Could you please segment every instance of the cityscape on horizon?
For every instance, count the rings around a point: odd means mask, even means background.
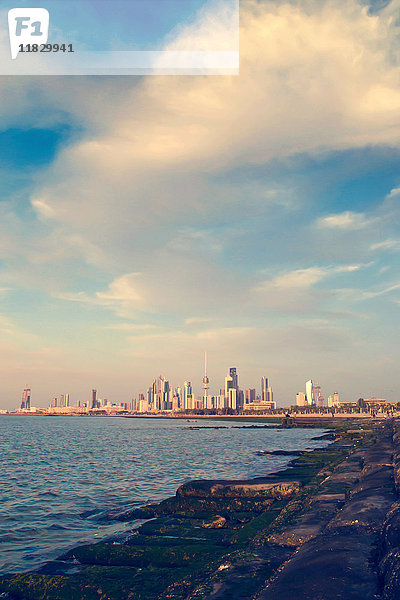
[[[90,400],[79,400],[72,402],[68,392],[53,398],[47,408],[37,407],[32,404],[31,388],[27,386],[23,391],[20,407],[10,412],[17,413],[33,413],[40,412],[50,414],[97,414],[101,413],[112,414],[130,413],[131,414],[203,412],[238,414],[267,414],[278,409],[300,408],[323,409],[340,409],[352,403],[341,402],[337,390],[330,394],[325,398],[318,383],[310,379],[305,382],[305,390],[297,393],[294,402],[281,403],[278,407],[268,376],[262,376],[259,391],[254,387],[243,390],[239,385],[239,374],[236,367],[230,367],[224,381],[224,385],[217,394],[210,394],[210,380],[207,373],[207,353],[204,355],[204,374],[202,380],[202,395],[195,395],[191,381],[185,380],[182,386],[172,386],[166,376],[160,375],[154,379],[146,391],[139,394],[137,398],[132,398],[127,402],[114,402],[99,396],[96,388],[92,388]],[[373,397],[368,399],[358,398],[358,406],[384,406],[392,404],[385,399]],[[0,413],[8,412],[3,409]]]

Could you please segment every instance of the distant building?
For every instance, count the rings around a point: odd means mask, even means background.
[[[21,410],[30,410],[31,406],[31,389],[26,387],[23,391],[21,403]]]
[[[253,389],[247,389],[245,393],[245,404],[252,404],[255,402],[256,398],[256,391],[253,387]]]
[[[306,394],[304,392],[300,392],[296,394],[296,405],[299,406],[306,406],[307,404]]]
[[[204,362],[204,367],[203,388],[203,405],[204,409],[211,408],[208,404],[208,397],[209,383],[209,379],[207,375],[207,354],[205,351]]]
[[[234,389],[238,390],[238,378],[237,369],[231,366],[229,374],[232,379],[232,384]]]
[[[192,403],[192,398],[193,394],[191,382],[190,381],[186,381],[184,382],[183,395],[183,409],[185,410],[193,408]]]
[[[233,379],[230,374],[225,377],[225,398],[229,399],[229,390],[233,389]]]
[[[237,406],[237,389],[232,387],[233,388],[229,388],[228,393],[227,399],[228,401],[228,408],[230,408],[234,410],[236,410]]]
[[[306,387],[305,385],[306,390],[306,394],[307,404],[311,406],[311,405],[315,404],[314,389],[314,385],[312,380],[311,379],[306,382]]]

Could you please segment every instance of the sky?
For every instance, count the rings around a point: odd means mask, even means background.
[[[400,1],[367,3],[354,0],[242,1],[240,7],[240,76],[0,77],[0,408],[18,407],[24,385],[32,387],[32,404],[45,407],[53,396],[69,392],[72,400],[87,401],[94,386],[100,397],[125,402],[147,388],[155,376],[163,373],[175,387],[190,379],[200,395],[204,350],[207,354],[211,391],[217,393],[230,366],[237,366],[241,388],[259,387],[261,376],[268,376],[279,406],[292,403],[308,378],[319,382],[326,396],[337,390],[344,401],[373,396],[398,401],[400,282],[400,74],[399,65]],[[198,14],[185,15],[164,42],[167,48],[197,48],[224,36],[221,4],[213,2]]]

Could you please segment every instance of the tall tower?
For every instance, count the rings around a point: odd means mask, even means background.
[[[306,383],[306,393],[307,405],[311,405],[315,404],[314,385],[313,381],[309,379]]]
[[[268,392],[269,382],[268,377],[264,376],[263,376],[261,380],[261,401],[263,402],[267,402],[268,400]]]
[[[92,389],[92,404],[91,408],[93,409],[97,408],[97,391],[96,389]]]
[[[207,375],[207,354],[205,351],[205,361],[203,383],[203,388],[204,392],[203,397],[203,408],[207,408],[207,399],[209,387],[209,379]]]
[[[231,379],[232,377],[233,387],[234,389],[238,390],[238,377],[237,370],[235,367],[231,367],[229,372]]]
[[[31,389],[26,387],[23,392],[21,404],[21,409],[30,409],[31,391]]]

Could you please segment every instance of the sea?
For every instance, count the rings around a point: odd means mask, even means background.
[[[118,521],[118,516],[132,508],[159,501],[174,494],[180,485],[194,479],[243,479],[263,476],[285,468],[292,457],[267,455],[262,452],[277,450],[309,450],[327,445],[328,441],[311,439],[324,433],[323,429],[286,429],[255,427],[251,423],[214,420],[102,417],[44,417],[0,415],[0,573],[13,573],[37,570],[77,545],[105,539],[126,540],[140,523]]]

